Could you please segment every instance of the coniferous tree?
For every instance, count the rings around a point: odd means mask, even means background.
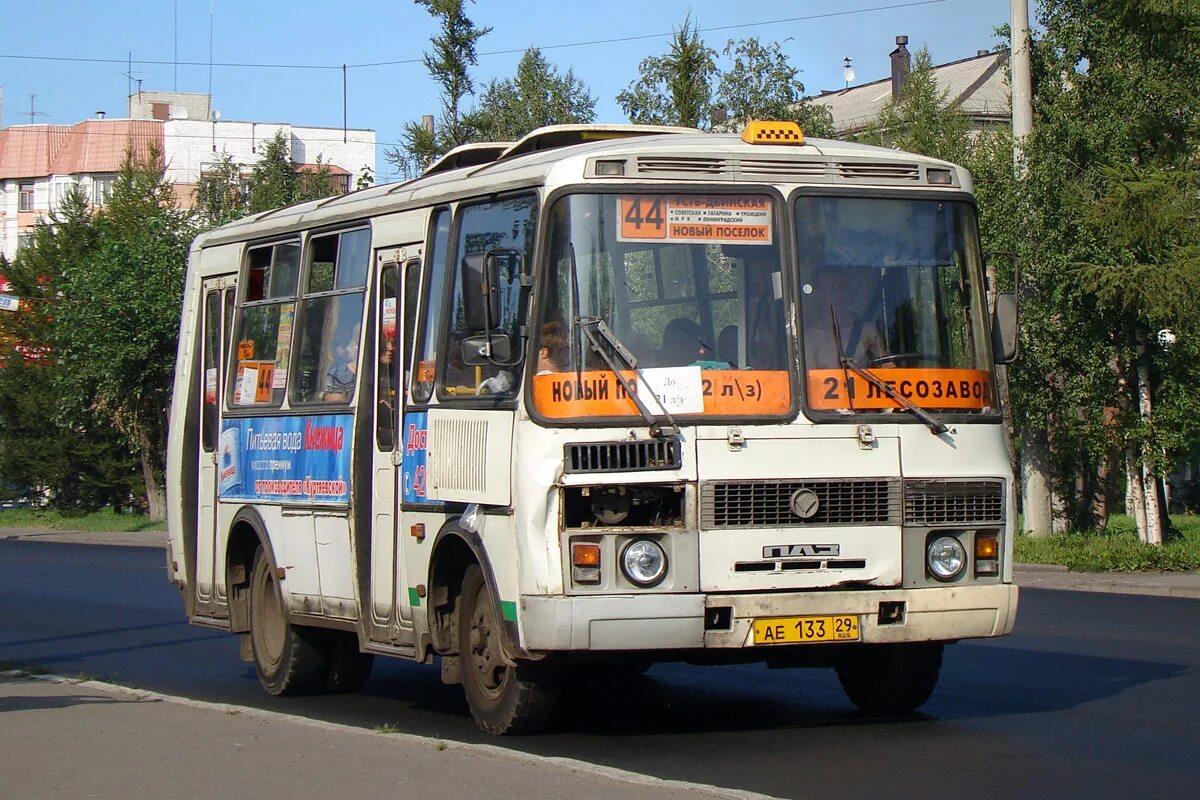
[[[674,33],[669,51],[665,55],[648,57],[639,64],[639,78],[615,98],[632,123],[708,128],[711,124],[712,104],[712,83],[718,73],[715,52],[704,43],[689,14]]]
[[[480,139],[491,141],[513,141],[540,127],[559,124],[588,123],[594,121],[596,99],[570,69],[563,76],[547,61],[538,49],[532,48],[525,52],[512,79],[490,82],[485,89],[478,108],[471,116],[472,124]]]
[[[462,101],[473,92],[473,83],[469,70],[477,64],[476,44],[491,28],[479,28],[465,15],[465,0],[413,0],[419,5],[424,5],[439,24],[439,33],[432,38],[432,52],[425,52],[423,59],[424,66],[440,87],[442,107],[431,132],[418,122],[406,123],[401,134],[402,146],[385,151],[385,157],[407,175],[419,174],[432,162],[453,148],[472,140],[474,132],[469,120],[461,108]]]

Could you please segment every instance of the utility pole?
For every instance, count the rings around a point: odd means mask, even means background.
[[[1028,424],[1023,427],[1020,470],[1024,530],[1035,535],[1048,535],[1054,531],[1054,516],[1047,421],[1044,425]],[[1014,169],[1019,179],[1027,174],[1023,148],[1032,129],[1032,99],[1029,28],[1028,21],[1028,0],[1011,0],[1011,114],[1014,145]]]
[[[1023,161],[1023,149],[1024,139],[1032,132],[1032,88],[1029,27],[1028,20],[1028,0],[1011,0],[1011,31],[1012,39],[1011,72],[1012,131],[1014,139],[1014,162],[1019,175],[1023,176],[1025,172]]]

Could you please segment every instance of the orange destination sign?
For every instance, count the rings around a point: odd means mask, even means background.
[[[643,241],[770,245],[772,241],[772,201],[765,196],[695,195],[637,195],[619,197],[620,224],[617,239],[621,241]]]
[[[985,370],[959,369],[887,368],[872,370],[873,374],[900,395],[919,407],[941,409],[982,409],[993,405],[990,398],[990,374]],[[881,390],[851,370],[831,369],[810,369],[807,373],[807,381],[809,405],[816,410],[854,409],[859,410],[897,408],[901,405],[890,398]]]
[[[783,415],[791,408],[791,393],[787,371],[743,370],[710,370],[694,368],[642,369],[642,375],[653,393],[671,414],[738,415]],[[638,408],[615,376],[609,370],[539,374],[533,377],[534,407],[545,417],[555,419],[588,417],[638,416]],[[677,373],[687,369],[695,370],[697,380],[693,384],[677,379]],[[644,403],[655,414],[662,410],[654,399],[646,398]],[[640,379],[632,372],[623,372],[636,391]]]

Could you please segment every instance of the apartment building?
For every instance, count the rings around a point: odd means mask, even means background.
[[[140,92],[130,96],[127,119],[96,118],[69,125],[32,124],[0,128],[0,253],[10,260],[32,232],[37,221],[57,209],[71,186],[80,186],[94,208],[103,208],[128,149],[143,159],[154,146],[162,153],[167,167],[166,176],[174,185],[177,202],[184,208],[193,207],[197,183],[223,153],[228,153],[247,175],[268,141],[281,131],[288,141],[296,171],[314,171],[318,160],[329,167],[338,190],[348,192],[366,170],[375,175],[375,131],[368,129],[349,129],[292,125],[288,123],[228,121],[211,111],[210,98],[203,94]]]

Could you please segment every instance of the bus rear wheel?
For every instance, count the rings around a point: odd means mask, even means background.
[[[261,684],[268,693],[276,696],[310,694],[323,690],[328,673],[327,660],[318,631],[293,625],[287,621],[278,582],[264,551],[260,547],[255,556],[251,573],[249,602],[250,608],[250,638],[256,671]]]
[[[467,701],[477,725],[486,732],[499,735],[537,732],[546,727],[550,720],[559,690],[559,674],[553,666],[529,662],[507,663],[503,655],[501,618],[497,603],[478,565],[472,564],[464,574],[459,608],[458,637],[462,682]]]
[[[938,681],[943,653],[943,644],[939,642],[872,645],[853,648],[837,666],[837,673],[844,692],[860,711],[872,715],[892,715],[909,713],[923,705],[930,697]]]

